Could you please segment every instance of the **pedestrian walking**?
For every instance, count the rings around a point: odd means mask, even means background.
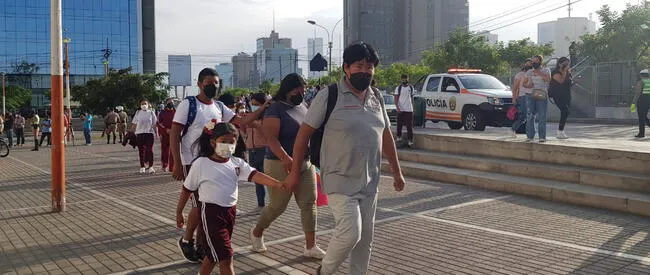
[[[148,100],[141,100],[140,104],[140,108],[135,114],[132,121],[132,128],[136,134],[139,153],[140,167],[140,173],[155,173],[155,169],[153,167],[154,160],[153,151],[154,138],[157,131],[157,119],[154,111],[150,110],[150,105]]]
[[[38,114],[35,109],[31,111],[31,116],[30,123],[32,127],[33,131],[34,141],[34,149],[31,150],[33,151],[39,151],[39,144],[38,139],[40,127],[41,121],[40,123],[40,118]]]
[[[382,97],[379,91],[369,87],[380,59],[372,46],[363,42],[349,45],[344,51],[343,58],[344,77],[326,92],[320,92],[315,98],[297,135],[293,155],[291,171],[285,182],[288,188],[292,189],[298,185],[301,179],[300,169],[307,151],[309,140],[313,133],[324,125],[324,129],[319,161],[323,186],[328,196],[329,204],[334,216],[336,225],[326,254],[316,274],[335,274],[342,262],[349,256],[349,274],[367,274],[373,239],[382,154],[388,160],[393,174],[395,191],[402,191],[405,183],[399,164],[394,140],[390,128],[390,121],[384,106]],[[328,98],[333,95],[338,97],[328,117]]]
[[[5,126],[4,122],[5,118],[4,119],[5,115],[5,114],[0,113],[0,138],[3,133],[4,135],[4,130]]]
[[[650,127],[649,119],[647,115],[650,108],[650,70],[645,69],[639,72],[640,78],[635,87],[636,91],[631,108],[633,112],[636,109],[638,115],[639,133],[634,137],[639,138],[645,138],[645,126],[647,123]]]
[[[8,112],[5,116],[4,125],[4,129],[6,134],[7,140],[7,145],[12,148],[13,144],[14,124],[15,119],[12,113]]]
[[[572,84],[571,63],[567,57],[562,57],[557,60],[556,68],[551,72],[552,78],[548,87],[549,96],[560,110],[561,114],[557,135],[557,139],[568,139],[569,137],[565,132],[565,126],[568,118],[571,99],[571,88]]]
[[[14,127],[16,138],[16,145],[21,147],[24,146],[25,142],[25,137],[24,132],[25,124],[26,122],[24,117],[19,113],[17,113],[15,119],[14,123]]]
[[[221,102],[214,100],[220,89],[220,81],[217,71],[211,68],[205,68],[199,72],[197,84],[199,91],[198,95],[187,97],[177,106],[170,134],[170,146],[174,163],[172,177],[177,180],[184,180],[191,169],[193,160],[199,156],[199,149],[192,146],[203,132],[204,125],[215,119],[217,123],[224,122],[230,122],[236,125],[244,126],[257,119],[267,106],[263,106],[252,115],[243,118],[238,116]],[[194,232],[197,231],[197,236],[202,236],[201,231],[199,213],[199,192],[194,192],[190,198],[192,205],[192,209],[189,214],[184,234],[179,240],[178,244],[184,257],[191,262],[196,262],[202,257],[202,248],[194,246]],[[197,243],[201,243],[200,239]]]
[[[263,133],[262,124],[262,119],[258,119],[243,128],[244,132],[246,135],[246,145],[248,152],[248,163],[258,171],[260,172],[264,172],[264,162],[267,144],[266,139]],[[260,213],[265,206],[266,190],[264,186],[258,183],[255,183],[256,196],[258,208],[252,212],[255,213]],[[251,96],[251,111],[254,112],[258,110],[266,101],[264,93],[256,93]],[[247,116],[252,115],[250,112]]]
[[[281,181],[285,179],[291,170],[293,163],[292,155],[297,133],[307,113],[307,107],[303,102],[306,85],[306,81],[298,73],[293,73],[286,76],[281,82],[279,90],[274,98],[274,103],[265,111],[262,128],[267,142],[267,148],[264,163],[264,170],[266,174]],[[304,256],[314,258],[321,259],[325,256],[325,252],[317,246],[315,233],[317,217],[315,168],[308,159],[308,151],[304,151],[301,162],[296,168],[300,179],[295,189],[289,190],[283,190],[279,188],[269,188],[269,204],[264,208],[256,225],[251,230],[252,251],[263,252],[267,250],[263,237],[264,232],[285,210],[293,195],[300,210],[300,217],[305,238]]]
[[[532,70],[532,59],[528,58],[523,63],[521,71],[516,74],[514,78],[513,85],[512,93],[513,103],[517,109],[517,117],[511,128],[512,132],[512,137],[516,139],[518,130],[526,121],[526,116],[527,112],[526,103],[526,95],[531,94],[533,89],[528,88],[523,85],[524,84],[527,71]]]
[[[111,134],[112,132],[113,140],[113,144],[116,144],[116,138],[117,124],[119,121],[119,115],[111,108],[107,114],[105,118],[106,132],[107,140],[107,144],[110,144],[110,140]]]
[[[161,156],[162,172],[172,171],[174,164],[174,160],[170,154],[170,137],[169,132],[171,128],[173,123],[173,119],[175,112],[175,107],[172,99],[168,99],[166,104],[164,108],[160,113],[158,117],[158,131],[160,139],[161,147]]]
[[[185,223],[182,212],[188,200],[192,194],[198,192],[204,237],[202,246],[206,248],[199,274],[210,274],[218,262],[219,268],[219,274],[234,274],[234,268],[232,242],[232,236],[236,218],[236,207],[238,199],[238,181],[253,181],[280,189],[283,185],[278,181],[266,175],[259,173],[242,159],[233,156],[238,133],[237,129],[231,123],[217,123],[217,119],[213,119],[204,128],[200,137],[194,144],[199,150],[199,157],[191,163],[195,169],[191,169],[183,185],[182,192],[177,206],[176,219],[178,228],[182,228]]]
[[[64,128],[64,144],[67,145],[74,137],[74,135],[71,122],[71,115],[69,109],[65,109],[63,114]]]
[[[120,140],[120,143],[122,143],[124,138],[126,134],[128,119],[128,114],[123,110],[125,109],[121,106],[117,106],[116,108],[118,113],[119,118],[118,121],[117,128]]]
[[[85,140],[85,145],[87,146],[91,146],[92,144],[92,138],[91,133],[92,135],[92,129],[93,121],[94,117],[88,112],[84,112],[80,117],[80,118],[83,122],[83,128]]]
[[[42,135],[39,143],[39,147],[41,147],[43,143],[43,142],[47,137],[47,141],[46,145],[51,147],[51,141],[52,123],[51,119],[46,115],[42,119],[41,123]]]
[[[401,76],[401,84],[395,88],[394,95],[398,114],[397,123],[397,139],[398,143],[402,143],[402,127],[406,125],[407,131],[407,146],[412,148],[413,142],[413,102],[414,90],[413,86],[409,85],[409,77],[406,73]]]
[[[551,71],[543,66],[543,58],[540,54],[532,58],[533,62],[532,69],[527,72],[524,87],[532,89],[532,93],[526,96],[527,121],[526,126],[527,138],[527,142],[533,142],[535,135],[535,120],[537,119],[538,123],[539,139],[540,143],[546,143],[546,129],[548,102],[548,86],[551,79]]]

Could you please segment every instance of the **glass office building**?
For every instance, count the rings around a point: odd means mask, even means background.
[[[69,51],[71,85],[83,84],[89,79],[105,75],[104,61],[108,60],[110,69],[121,69],[131,67],[136,73],[149,73],[155,71],[155,44],[154,5],[153,0],[64,0],[62,4],[63,38],[70,38]],[[0,0],[0,72],[6,72],[11,85],[18,85],[32,89],[33,95],[32,106],[40,107],[48,104],[41,94],[50,89],[50,0]]]

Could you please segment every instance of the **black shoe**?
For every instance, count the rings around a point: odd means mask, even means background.
[[[183,237],[181,237],[178,242],[178,246],[186,260],[191,263],[198,263],[197,255],[196,251],[194,247],[194,241],[192,240],[188,242],[187,243],[183,242]]]
[[[30,151],[39,151],[39,149],[37,148],[35,148]]]
[[[634,137],[637,138],[644,138],[645,136],[646,135],[638,134]]]

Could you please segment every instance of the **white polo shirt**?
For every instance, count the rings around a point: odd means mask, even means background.
[[[146,134],[144,133],[154,134],[155,130],[154,128],[157,122],[156,115],[150,110],[144,111],[139,109],[134,116],[132,121],[136,126],[135,134]]]
[[[221,108],[217,106],[224,106],[223,104],[209,103],[200,101],[197,97],[196,102],[196,107],[197,107],[195,120],[189,127],[186,134],[181,139],[181,145],[180,149],[181,157],[181,163],[184,165],[190,165],[195,158],[199,156],[199,150],[198,146],[193,147],[194,143],[199,139],[205,125],[215,118],[219,122],[229,122],[237,115],[228,108]],[[188,119],[189,105],[189,101],[186,99],[181,102],[177,108],[173,119],[173,123],[184,127]]]
[[[191,192],[198,190],[199,196],[199,201],[207,203],[216,204],[223,207],[231,207],[237,205],[238,195],[238,181],[250,181],[257,171],[242,159],[233,157],[223,163],[211,158],[204,157],[200,157],[192,164],[192,168],[183,185],[183,188]]]
[[[398,99],[397,103],[401,112],[413,112],[413,104],[412,100],[413,94],[413,87],[409,85],[406,86],[400,85],[399,86],[395,88],[394,95],[398,96]]]

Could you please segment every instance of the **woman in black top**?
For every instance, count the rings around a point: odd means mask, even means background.
[[[569,113],[569,109],[571,98],[571,84],[572,86],[570,59],[562,56],[558,61],[555,68],[552,72],[552,78],[549,87],[549,95],[553,100],[555,104],[561,111],[561,116],[557,136],[558,139],[565,139],[569,138],[564,131],[564,130]]]

